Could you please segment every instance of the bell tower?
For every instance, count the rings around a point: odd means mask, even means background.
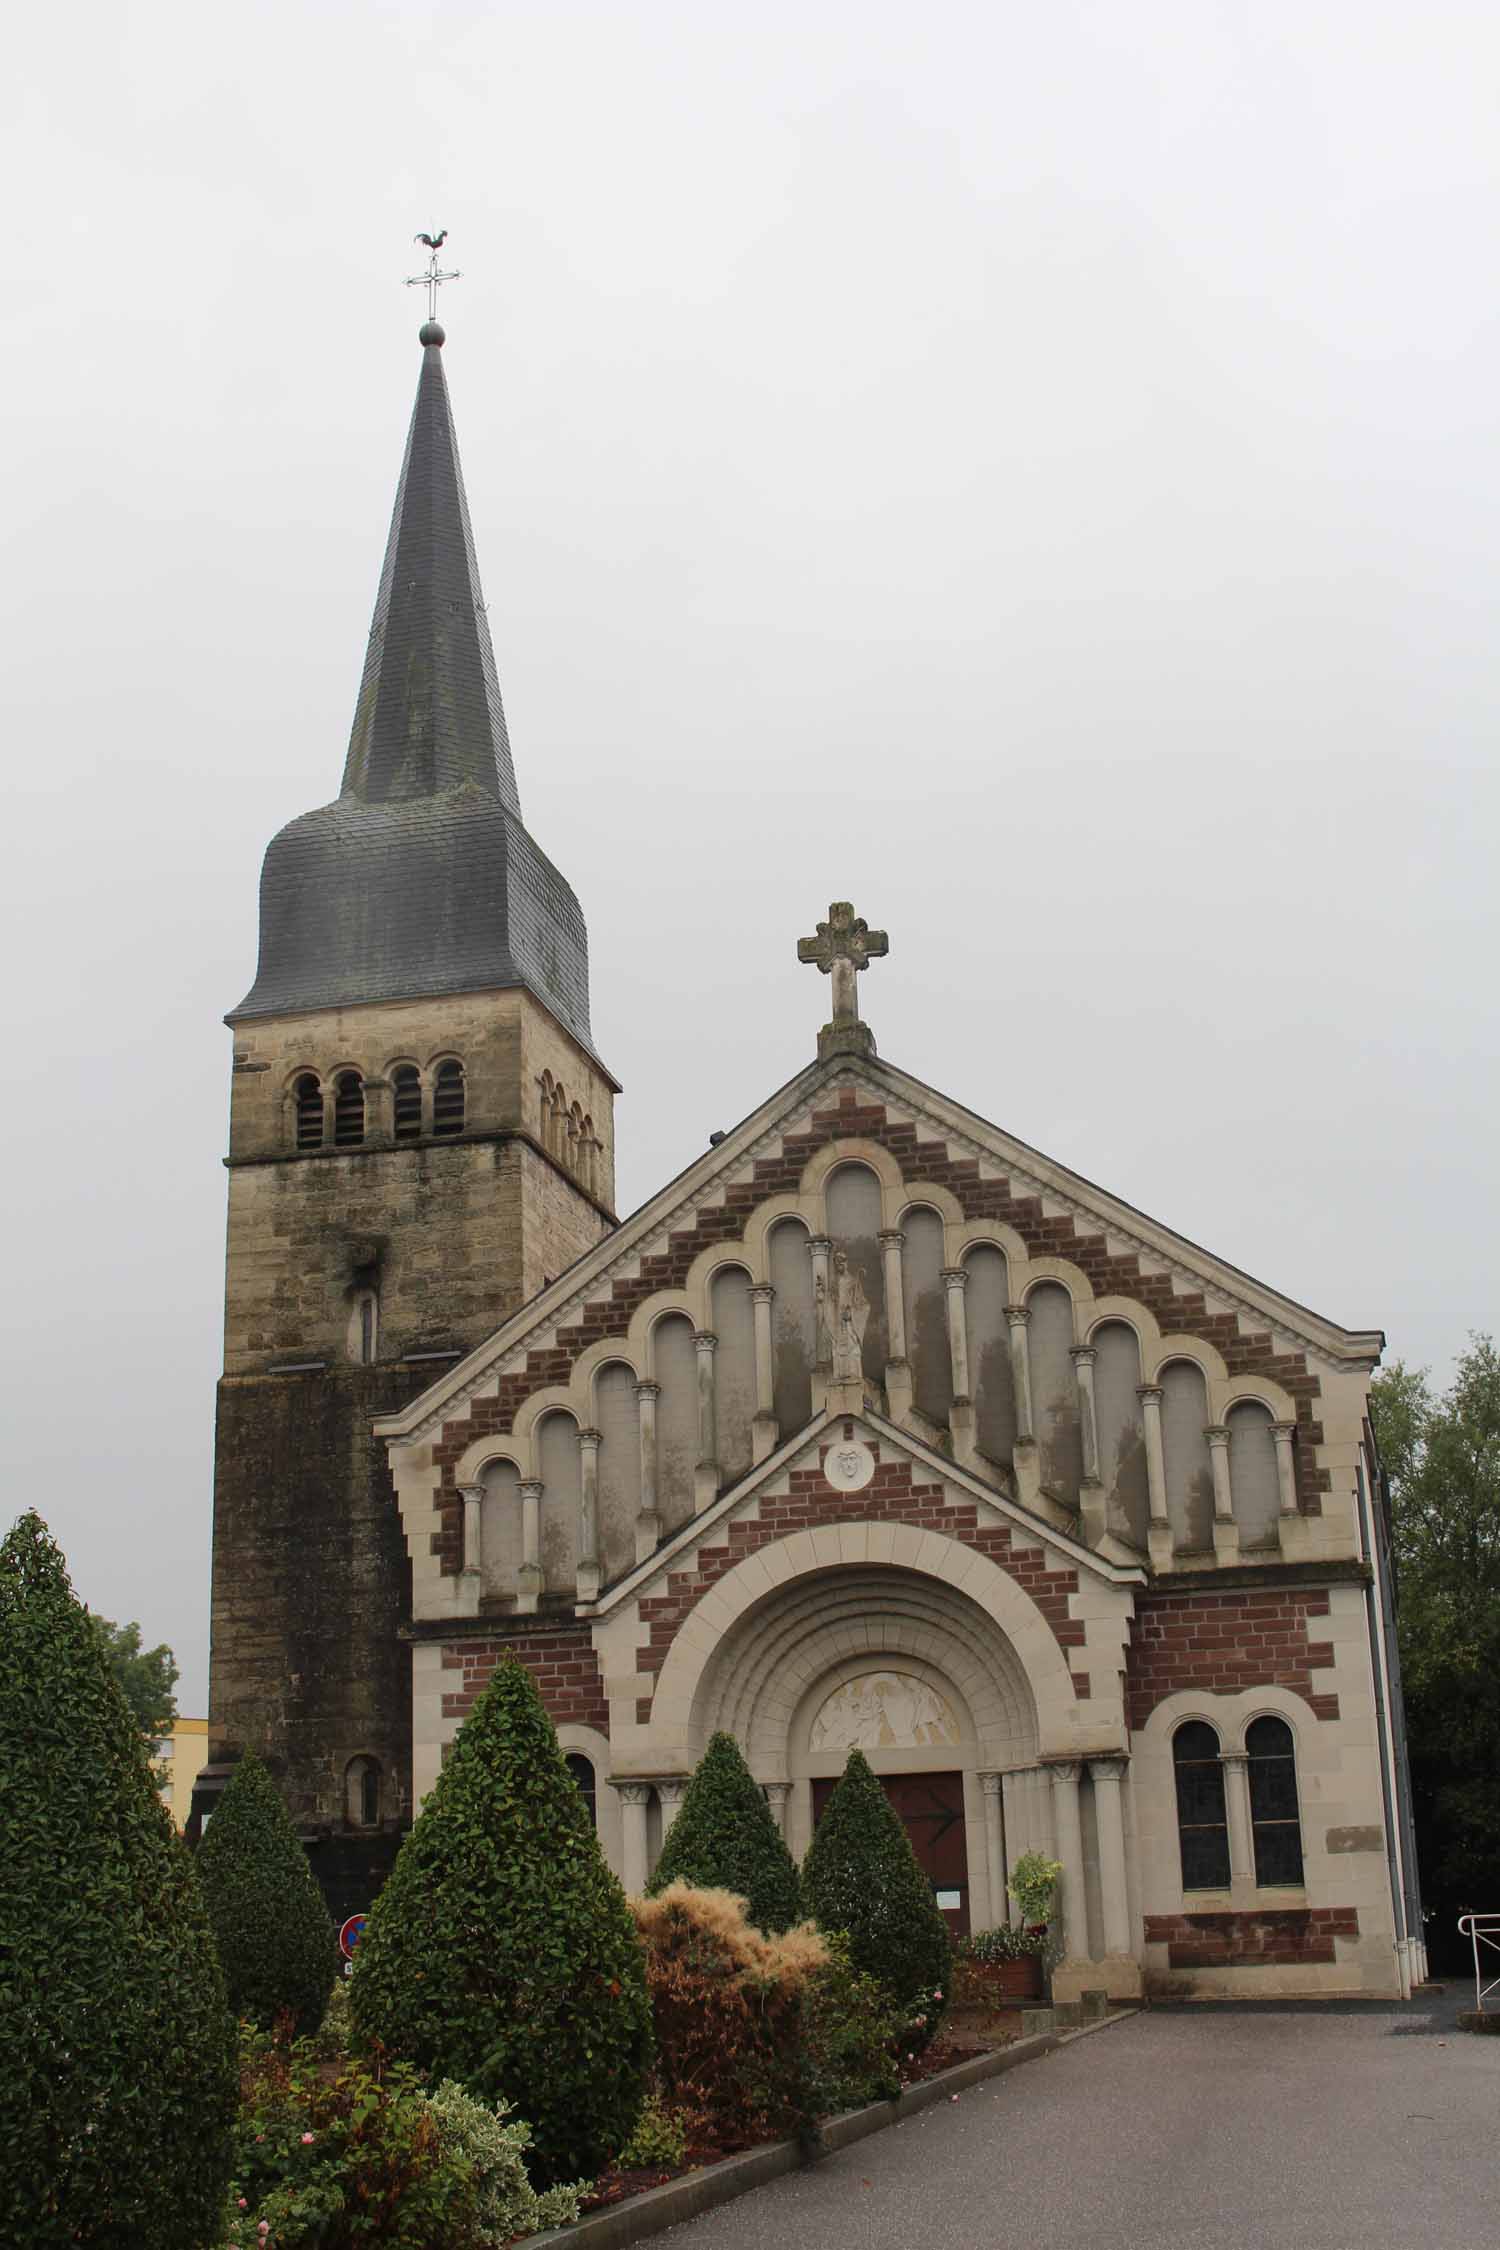
[[[217,1411],[209,1766],[199,1792],[205,1810],[235,1755],[253,1747],[276,1775],[335,1908],[367,1904],[411,1815],[408,1561],[373,1419],[402,1407],[613,1226],[613,1079],[595,1052],[589,1018],[587,934],[575,893],[524,826],[444,374],[444,329],[431,317],[421,328],[422,362],[339,797],[289,823],[269,845],[261,877],[258,975],[227,1021],[233,1031],[224,1361]]]

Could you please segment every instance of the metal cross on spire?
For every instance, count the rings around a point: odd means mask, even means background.
[[[820,1034],[819,1054],[846,1048],[873,1051],[873,1038],[858,1017],[856,974],[866,968],[871,959],[886,955],[889,949],[887,932],[870,930],[864,918],[855,916],[851,903],[835,901],[830,905],[828,919],[818,924],[816,935],[798,940],[798,959],[832,977],[833,1018]]]
[[[439,269],[439,252],[447,237],[447,230],[443,229],[432,233],[419,233],[412,239],[429,247],[430,255],[427,269],[423,273],[405,278],[405,286],[425,286],[428,292],[428,320],[435,323],[437,315],[437,291],[443,283],[462,276],[458,270],[443,271]]]

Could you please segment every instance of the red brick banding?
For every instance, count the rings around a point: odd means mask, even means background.
[[[1155,1591],[1138,1593],[1126,1675],[1127,1708],[1132,1729],[1141,1727],[1158,1702],[1176,1691],[1195,1688],[1211,1693],[1229,1693],[1272,1684],[1292,1689],[1304,1697],[1320,1720],[1339,1718],[1338,1695],[1313,1691],[1312,1672],[1332,1665],[1332,1645],[1311,1639],[1310,1619],[1330,1614],[1328,1592],[1268,1587],[1221,1593]]]
[[[1302,1353],[1276,1353],[1268,1332],[1243,1335],[1235,1313],[1210,1313],[1201,1292],[1177,1294],[1169,1275],[1145,1273],[1135,1252],[1109,1255],[1104,1232],[1083,1232],[1072,1215],[1044,1216],[1040,1196],[1015,1193],[1006,1178],[982,1179],[977,1157],[954,1158],[941,1140],[920,1140],[915,1125],[890,1121],[883,1103],[861,1100],[856,1088],[844,1086],[833,1107],[815,1113],[806,1132],[785,1137],[780,1154],[757,1160],[752,1181],[729,1185],[722,1202],[699,1212],[693,1225],[669,1236],[667,1250],[642,1257],[639,1275],[615,1281],[606,1295],[585,1305],[578,1322],[558,1331],[554,1346],[529,1353],[523,1368],[501,1376],[497,1397],[475,1399],[443,1428],[433,1456],[441,1474],[438,1495],[439,1527],[431,1537],[446,1574],[461,1569],[461,1505],[454,1482],[453,1467],[476,1437],[509,1433],[520,1405],[539,1389],[566,1383],[578,1358],[591,1345],[608,1337],[625,1337],[634,1309],[659,1290],[683,1287],[695,1258],[710,1244],[740,1240],[752,1211],[771,1196],[796,1192],[809,1159],[829,1143],[856,1137],[877,1142],[895,1157],[906,1181],[943,1185],[955,1196],[966,1218],[991,1217],[1015,1229],[1032,1256],[1060,1256],[1082,1269],[1096,1295],[1123,1295],[1149,1307],[1164,1332],[1190,1334],[1216,1347],[1231,1375],[1254,1373],[1273,1379],[1295,1402],[1294,1460],[1299,1504],[1305,1514],[1318,1515],[1331,1477],[1313,1461],[1324,1433],[1313,1409],[1321,1387]]]
[[[461,1675],[453,1688],[442,1695],[443,1718],[463,1720],[502,1659],[512,1656],[524,1664],[536,1682],[545,1708],[556,1726],[568,1723],[590,1726],[608,1735],[609,1716],[602,1675],[587,1626],[541,1620],[531,1627],[520,1622],[498,1634],[443,1645],[442,1670]]]
[[[897,1522],[944,1534],[990,1557],[1032,1597],[1064,1652],[1084,1646],[1086,1627],[1069,1615],[1069,1597],[1078,1591],[1078,1569],[1047,1570],[1041,1546],[1016,1545],[1008,1525],[980,1524],[978,1502],[945,1505],[941,1483],[917,1483],[909,1458],[878,1462],[870,1485],[855,1493],[839,1493],[825,1480],[820,1467],[826,1448],[821,1449],[819,1468],[792,1471],[787,1495],[761,1497],[757,1519],[728,1524],[723,1543],[701,1549],[691,1569],[669,1574],[664,1594],[641,1598],[638,1614],[649,1635],[638,1654],[638,1671],[659,1674],[678,1629],[708,1589],[749,1554],[796,1531],[854,1522]],[[1088,1675],[1074,1673],[1075,1693],[1088,1695]],[[636,1708],[641,1724],[649,1718],[650,1698],[641,1698]]]
[[[1215,1968],[1243,1965],[1307,1964],[1332,1963],[1336,1959],[1334,1939],[1359,1937],[1358,1910],[1352,1906],[1280,1910],[1214,1911],[1145,1917],[1145,1942],[1167,1944],[1169,1966],[1174,1969]]]

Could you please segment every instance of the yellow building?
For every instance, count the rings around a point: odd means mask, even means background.
[[[194,1781],[206,1760],[208,1725],[206,1718],[180,1718],[176,1720],[173,1732],[158,1739],[154,1746],[153,1757],[162,1776],[161,1793],[179,1832],[184,1829],[190,1809]]]

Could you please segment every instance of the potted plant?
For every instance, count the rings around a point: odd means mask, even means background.
[[[960,2001],[986,2010],[1035,2004],[1042,1996],[1044,1958],[1048,1942],[1047,1927],[1031,1928],[1018,1924],[1005,1924],[964,1937],[957,1943]]]

